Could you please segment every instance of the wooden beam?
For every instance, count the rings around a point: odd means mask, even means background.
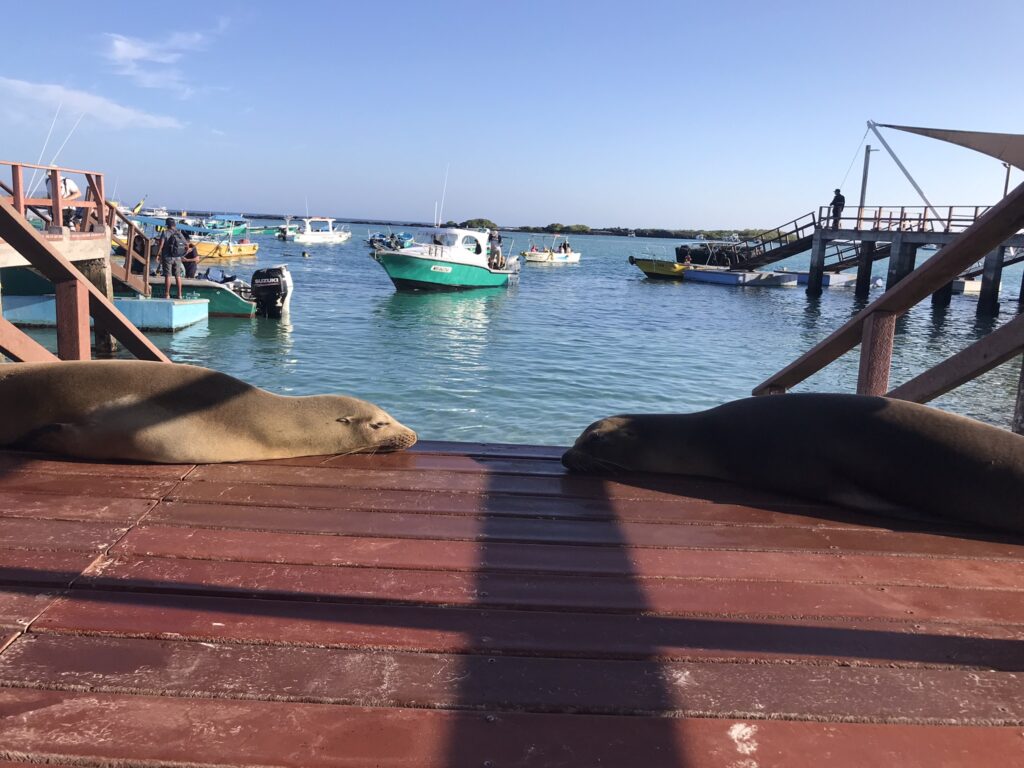
[[[879,396],[886,392],[890,373],[896,315],[888,312],[876,312],[867,318],[864,324],[857,389],[857,394]]]
[[[770,387],[791,388],[823,368],[853,348],[860,341],[864,323],[871,314],[881,311],[891,312],[897,316],[946,284],[961,272],[1024,226],[1024,184],[1021,184],[923,265],[882,295],[840,328],[795,361],[754,388],[753,395],[766,394]]]
[[[95,322],[100,324],[137,357],[141,359],[170,362],[169,358],[160,350],[140,331],[94,286],[86,282],[84,277],[62,254],[7,203],[0,199],[0,236],[49,280],[55,284],[71,280],[80,280],[85,282],[89,297],[89,310]]]
[[[59,359],[48,350],[8,321],[0,317],[0,353],[17,362],[55,362]]]
[[[1012,359],[1024,350],[1024,313],[939,364],[887,393],[888,397],[920,403],[928,402]]]
[[[50,198],[51,214],[52,218],[51,225],[55,227],[63,226],[61,184],[61,172],[57,169],[53,169],[49,172],[50,178]]]
[[[12,166],[12,193],[13,197],[12,204],[16,211],[23,215],[25,214],[25,202],[24,189],[23,170],[21,166]]]
[[[55,284],[56,300],[56,311],[58,356],[63,360],[89,360],[91,356],[89,313],[89,296],[85,280],[70,280]]]

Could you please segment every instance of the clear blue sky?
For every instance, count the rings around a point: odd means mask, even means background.
[[[773,226],[828,202],[850,165],[869,119],[910,125],[1024,133],[1019,32],[1024,26],[1024,4],[1020,0],[838,3],[691,2],[440,2],[310,3],[213,2],[65,4],[62,12],[44,16],[39,6],[20,1],[4,7],[5,53],[0,69],[0,159],[35,162],[58,104],[64,104],[44,160],[48,162],[81,114],[85,115],[57,162],[104,171],[122,201],[148,193],[150,203],[204,209],[301,212],[307,196],[311,212],[351,217],[430,220],[450,162],[445,218],[489,217],[503,224],[585,223],[594,226],[728,227]],[[919,137],[889,132],[889,140],[936,204],[991,204],[1002,194],[1003,170],[998,161]],[[913,190],[886,156],[874,154],[868,204],[916,204]],[[860,156],[842,187],[850,204],[859,196]]]

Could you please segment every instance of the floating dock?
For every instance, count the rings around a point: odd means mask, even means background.
[[[50,765],[386,766],[612,766],[737,768],[895,765],[908,768],[1015,765],[1024,743],[1024,540],[940,527],[912,526],[707,480],[628,475],[609,480],[565,474],[556,448],[427,442],[405,453],[194,466],[77,463],[0,451],[0,756]]]
[[[136,327],[144,330],[175,331],[208,319],[208,299],[162,299],[139,297],[114,297],[113,305]],[[17,326],[56,327],[56,297],[51,295],[27,296],[3,295],[3,318]]]

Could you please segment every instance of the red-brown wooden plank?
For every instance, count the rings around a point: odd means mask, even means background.
[[[899,521],[881,518],[872,518],[845,510],[768,504],[749,506],[714,504],[688,499],[643,501],[624,499],[604,500],[501,494],[454,493],[397,490],[339,489],[319,487],[273,486],[212,482],[184,482],[166,497],[171,500],[292,507],[304,509],[363,509],[426,513],[507,515],[564,519],[617,519],[651,522],[717,522],[737,524],[776,525],[855,528],[873,524],[888,527]]]
[[[72,496],[35,493],[0,492],[0,517],[12,517],[42,519],[95,521],[136,522],[155,505],[155,500],[106,498],[97,496]]]
[[[523,444],[483,443],[448,441],[420,441],[407,451],[417,453],[438,453],[481,457],[559,459],[566,449],[565,447]]]
[[[33,625],[33,631],[77,632],[123,636],[444,652],[508,653],[529,655],[697,660],[847,661],[856,663],[967,666],[1012,671],[1024,670],[1024,628],[853,620],[754,620],[536,611],[488,610],[390,605],[357,605],[284,600],[206,597],[77,589],[54,603]]]
[[[954,557],[1023,559],[1024,547],[1020,544],[959,538],[928,533],[896,533],[868,530],[810,529],[723,525],[685,525],[524,519],[497,517],[486,519],[435,514],[406,514],[337,510],[163,502],[146,517],[149,522],[203,527],[269,530],[298,533],[322,533],[395,538],[458,539],[622,546],[673,547],[716,549],[914,554]]]
[[[460,606],[562,609],[597,612],[605,611],[673,615],[858,618],[969,623],[1024,624],[1024,602],[1018,593],[1000,590],[968,590],[952,588],[802,584],[773,582],[641,579],[629,577],[592,577],[356,568],[155,558],[127,558],[101,562],[80,581],[81,586],[203,594],[244,595],[338,602],[395,602]]]
[[[267,765],[308,768],[394,768],[414,765],[424,768],[482,768],[535,765],[550,768],[585,766],[662,768],[696,764],[706,768],[751,768],[755,765],[799,768],[898,765],[902,768],[970,768],[1011,765],[1020,757],[1022,728],[964,727],[609,716],[436,711],[415,709],[342,707],[337,705],[160,697],[9,689],[0,691],[0,713],[6,752],[35,761],[77,761],[156,765]]]
[[[728,504],[771,501],[805,506],[807,502],[768,492],[762,492],[711,480],[667,475],[617,476],[613,479],[581,475],[555,477],[477,473],[371,469],[241,464],[211,464],[197,467],[189,476],[189,481],[206,481],[219,483],[298,486],[305,488],[391,490],[555,496],[563,498],[662,500],[675,501],[690,499]]]
[[[52,603],[60,593],[55,590],[8,585],[0,587],[0,625],[7,627],[22,627],[28,625]]]
[[[397,568],[609,575],[632,575],[651,578],[721,578],[821,583],[855,583],[876,585],[947,586],[1024,590],[1024,561],[801,553],[713,551],[700,550],[519,544],[507,543],[322,536],[257,531],[204,529],[146,524],[131,531],[110,551],[114,555],[136,555],[233,561]]]
[[[128,529],[114,524],[56,520],[41,520],[10,518],[0,518],[0,549],[18,549],[63,550],[77,552],[98,552],[110,546]]]
[[[2,549],[0,553],[0,590],[5,585],[67,586],[85,570],[96,558],[96,553],[87,553],[59,551]]]
[[[346,454],[330,456],[316,456],[269,460],[262,462],[248,462],[254,466],[276,465],[282,466],[369,470],[404,470],[436,472],[456,472],[548,476],[563,476],[569,474],[558,459],[486,457],[477,457],[458,454],[423,453],[406,451],[384,454]]]
[[[6,492],[20,492],[43,493],[57,495],[75,495],[98,496],[114,498],[160,499],[172,489],[179,481],[172,479],[166,480],[132,479],[91,474],[57,474],[46,472],[37,472],[14,470],[4,473],[0,481],[0,489]]]
[[[660,714],[762,718],[768,713],[785,713],[787,719],[807,719],[1003,725],[1024,723],[1024,689],[1017,674],[980,671],[866,668],[765,664],[714,664],[403,653],[367,652],[339,649],[198,643],[63,635],[23,635],[0,658],[0,685],[158,695],[248,698],[359,705],[627,714]]]
[[[195,465],[144,464],[91,462],[80,460],[49,456],[35,453],[0,450],[0,470],[6,471],[15,470],[56,473],[61,475],[80,474],[99,476],[145,479],[182,479]]]

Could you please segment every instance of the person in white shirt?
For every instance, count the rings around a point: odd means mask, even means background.
[[[60,184],[61,198],[66,201],[76,200],[80,197],[81,193],[77,184],[71,178],[63,177]],[[73,208],[68,208],[63,211],[63,226],[71,227],[77,216],[77,209]],[[46,181],[46,196],[52,198],[51,185],[51,178],[47,174]]]

